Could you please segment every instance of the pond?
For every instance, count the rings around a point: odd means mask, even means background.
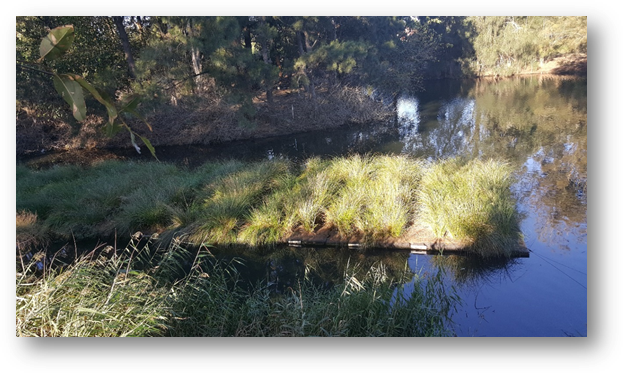
[[[466,81],[444,80],[427,82],[423,93],[401,96],[396,105],[397,117],[388,123],[381,123],[211,146],[158,147],[159,159],[193,167],[213,158],[250,160],[284,158],[303,160],[312,156],[326,157],[351,153],[407,154],[428,159],[455,157],[503,159],[516,168],[516,180],[513,189],[522,218],[521,228],[530,257],[507,260],[482,260],[460,256],[429,256],[400,251],[366,251],[283,247],[241,251],[230,250],[229,254],[243,257],[246,262],[247,274],[254,279],[265,279],[278,292],[295,285],[297,277],[312,272],[317,280],[327,285],[339,282],[345,268],[356,266],[364,267],[380,262],[391,272],[407,265],[415,272],[437,272],[442,267],[445,283],[456,288],[463,302],[453,315],[454,329],[457,336],[587,336],[587,79],[538,76],[511,79]],[[148,159],[149,155],[120,151],[121,155],[133,159]]]

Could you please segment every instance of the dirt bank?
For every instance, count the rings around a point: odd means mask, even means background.
[[[532,68],[527,68],[513,74],[515,76],[532,75],[536,74],[547,75],[562,75],[585,76],[587,75],[587,54],[572,54],[555,58],[549,61],[542,61],[536,69]],[[486,77],[499,76],[498,72],[484,71],[477,76],[482,77]]]
[[[394,115],[393,110],[370,98],[360,89],[349,87],[341,87],[330,92],[318,90],[316,103],[299,91],[277,91],[274,95],[274,102],[269,105],[262,96],[254,100],[256,114],[252,122],[244,123],[236,112],[237,108],[218,100],[207,98],[193,98],[192,103],[179,100],[174,104],[164,104],[150,113],[144,113],[153,128],[151,133],[142,122],[138,121],[131,124],[138,133],[149,138],[154,146],[169,145],[211,144],[229,141],[269,137],[322,129],[336,128],[348,124],[364,123],[389,120]],[[104,118],[91,115],[81,125],[71,119],[65,120],[51,118],[49,114],[33,109],[23,107],[17,109],[16,122],[16,151],[18,155],[55,150],[92,149],[118,147],[131,147],[129,136],[126,132],[122,132],[111,138],[105,136],[100,130],[104,122]]]

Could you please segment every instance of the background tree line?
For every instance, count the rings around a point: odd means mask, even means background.
[[[37,59],[40,40],[52,28],[68,24],[74,25],[76,37],[72,47],[63,59],[43,63],[58,72],[71,72],[81,75],[111,96],[119,98],[129,93],[142,95],[147,102],[142,107],[153,110],[165,103],[176,105],[181,99],[199,106],[210,104],[215,97],[235,109],[236,121],[243,124],[252,122],[258,108],[253,99],[260,96],[271,106],[278,91],[294,90],[303,98],[316,105],[318,92],[330,92],[345,86],[373,88],[387,97],[396,97],[399,92],[421,88],[423,79],[485,75],[510,75],[537,69],[546,62],[560,56],[587,52],[587,18],[583,17],[358,17],[351,16],[309,17],[232,16],[228,17],[153,17],[141,16],[107,17],[47,17],[16,17],[17,109],[34,105],[62,117],[63,106],[48,77],[30,64]],[[90,105],[98,115],[98,105]]]

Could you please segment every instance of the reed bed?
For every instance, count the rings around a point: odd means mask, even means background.
[[[206,246],[188,250],[174,242],[163,251],[148,242],[132,241],[124,250],[117,252],[111,247],[94,250],[66,266],[55,259],[38,272],[36,263],[44,259],[37,255],[16,277],[16,336],[58,337],[63,336],[116,337],[175,336],[281,336],[451,336],[450,315],[460,300],[452,290],[445,288],[439,276],[424,278],[411,272],[405,264],[404,276],[397,281],[388,277],[381,263],[364,272],[357,268],[347,268],[343,282],[328,289],[318,287],[306,276],[300,278],[296,287],[283,294],[272,293],[265,282],[241,287],[240,269],[245,267],[238,261],[215,260]]]

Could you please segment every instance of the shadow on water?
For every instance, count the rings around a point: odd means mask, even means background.
[[[512,258],[488,258],[484,259],[479,257],[455,255],[439,255],[430,257],[430,263],[435,267],[443,270],[452,276],[453,282],[461,286],[470,286],[485,283],[491,283],[500,276],[509,276],[516,266],[520,264],[520,259]]]
[[[226,260],[237,258],[242,259],[238,270],[249,285],[259,282],[266,284],[276,293],[282,293],[289,288],[296,288],[304,277],[310,279],[318,286],[327,289],[344,282],[344,274],[349,270],[356,270],[361,273],[365,273],[378,264],[383,264],[390,280],[404,280],[404,272],[409,256],[408,252],[377,250],[356,251],[345,248],[290,247],[285,245],[271,247],[218,247],[210,249],[216,258]]]

